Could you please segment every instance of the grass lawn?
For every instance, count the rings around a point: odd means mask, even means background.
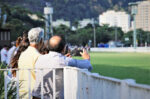
[[[130,78],[135,79],[137,83],[149,84],[150,86],[150,53],[90,53],[91,57],[91,62],[93,66],[93,68],[92,72],[96,72],[102,75],[106,76],[113,77],[121,79],[126,79]]]

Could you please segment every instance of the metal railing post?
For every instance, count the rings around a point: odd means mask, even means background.
[[[41,81],[41,99],[44,99],[43,90],[44,92],[43,87],[43,69],[40,69],[41,75],[42,76]]]
[[[5,99],[7,99],[7,77],[6,79],[7,75],[7,70],[5,70],[4,73],[4,80],[5,92]]]
[[[28,89],[29,99],[31,99],[31,71],[32,70],[28,69],[28,81],[29,79],[28,84],[29,82]]]
[[[56,84],[55,86],[56,80],[55,82],[56,78],[55,80],[56,77],[55,76],[56,72],[54,68],[53,71],[53,99],[56,99]]]
[[[17,81],[16,85],[17,83],[17,91],[16,89],[17,93],[17,99],[19,99],[19,72],[20,71],[16,70]]]

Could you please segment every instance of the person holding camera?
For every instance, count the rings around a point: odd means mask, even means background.
[[[51,87],[53,83],[48,81],[52,81],[52,70],[49,70],[45,68],[59,68],[67,66],[70,66],[79,68],[84,69],[88,69],[90,71],[92,70],[92,66],[90,62],[90,56],[84,48],[83,51],[84,52],[80,52],[81,56],[82,56],[83,60],[74,59],[70,57],[70,54],[67,54],[65,57],[64,53],[66,48],[65,47],[66,44],[64,38],[60,36],[56,35],[56,36],[51,37],[49,41],[49,53],[45,55],[40,56],[36,62],[35,67],[37,69],[38,69],[42,68],[44,71],[44,72],[37,71],[36,74],[36,82],[32,95],[37,98],[34,99],[37,99],[41,97],[41,90],[40,83],[42,75],[41,73],[43,73],[44,81],[44,86],[48,86],[46,87],[44,87],[44,99],[51,99],[52,97],[52,89]],[[58,79],[56,79],[56,94],[57,92],[56,98],[61,99],[63,99],[63,84],[62,79],[63,73],[56,71],[56,78],[60,78]],[[51,84],[49,85],[45,85],[46,84]],[[44,70],[44,68],[46,69],[47,70]]]

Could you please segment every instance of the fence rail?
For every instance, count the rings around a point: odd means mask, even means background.
[[[94,52],[143,52],[147,53],[148,52],[149,54],[150,50],[150,47],[138,47],[135,49],[132,47],[118,47],[120,48],[117,47],[115,48],[91,48],[91,51]]]
[[[48,71],[48,69],[52,70],[53,76],[53,99],[56,99],[56,70],[59,69],[63,71],[63,75],[64,91],[64,99],[150,99],[150,87],[149,85],[137,84],[134,81],[130,80],[122,80],[109,77],[102,76],[96,73],[92,73],[88,72],[88,70],[74,68],[72,67],[66,67],[64,68],[47,68]],[[30,82],[31,72],[32,69],[15,69],[17,72],[16,77],[17,81],[16,86],[17,87],[16,94],[17,99],[19,99],[19,71],[22,70],[28,70],[28,77]],[[8,91],[8,82],[6,78],[7,78],[7,72],[11,69],[0,69],[0,71],[4,71],[4,78],[5,78],[4,82],[5,86],[5,99],[7,99]],[[43,79],[42,77],[41,84],[41,99],[44,99],[43,88]],[[31,99],[31,87],[32,86],[28,85],[29,93],[28,91],[29,97],[29,99]],[[44,69],[39,69],[42,73]],[[36,71],[38,69],[33,69]],[[42,76],[43,78],[43,73]]]
[[[64,82],[65,89],[64,93],[65,99],[150,99],[150,86],[147,85],[137,84],[133,81],[135,80],[122,80],[109,77],[102,76],[98,74],[94,73],[90,73],[86,70],[83,70],[75,68],[65,68],[64,73]]]
[[[60,69],[63,71],[63,68],[45,68],[46,69],[41,68],[39,69],[0,69],[0,71],[4,71],[4,89],[5,93],[4,91],[5,95],[5,99],[9,98],[7,97],[8,93],[8,82],[12,82],[7,79],[8,77],[8,72],[12,70],[15,70],[16,72],[16,90],[17,88],[16,92],[17,94],[16,95],[16,99],[19,99],[19,95],[20,97],[19,92],[19,71],[23,70],[27,70],[28,72],[28,84],[29,82],[28,89],[28,93],[29,99],[31,99],[32,95],[31,88],[31,71],[35,71],[40,70],[40,73],[41,71],[43,75],[43,72],[43,70],[52,70],[53,74],[52,76],[53,80],[53,91],[52,89],[53,95],[53,99],[56,99],[56,91],[55,87],[56,89],[55,80],[56,80],[55,73],[57,69],[61,70]],[[43,88],[44,90],[43,85],[43,76],[42,74],[41,77],[42,75],[41,84],[41,99],[44,99]]]

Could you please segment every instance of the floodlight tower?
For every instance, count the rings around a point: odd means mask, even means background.
[[[0,20],[1,18],[1,7],[0,9]]]
[[[92,23],[94,35],[94,39],[93,37],[94,41],[94,47],[96,47],[96,34],[95,23],[96,23],[93,17],[92,19]]]
[[[45,39],[49,39],[51,35],[52,37],[53,35],[53,31],[52,20],[53,8],[50,3],[46,3],[46,7],[44,7],[45,21],[45,31],[46,31],[45,35]]]
[[[134,49],[138,48],[137,47],[137,40],[136,42],[137,37],[135,36],[137,36],[136,29],[136,15],[138,11],[138,3],[136,2],[131,2],[133,3],[129,3],[129,5],[131,8],[131,16],[132,14],[134,19],[133,22],[134,28],[133,37],[133,41]]]

